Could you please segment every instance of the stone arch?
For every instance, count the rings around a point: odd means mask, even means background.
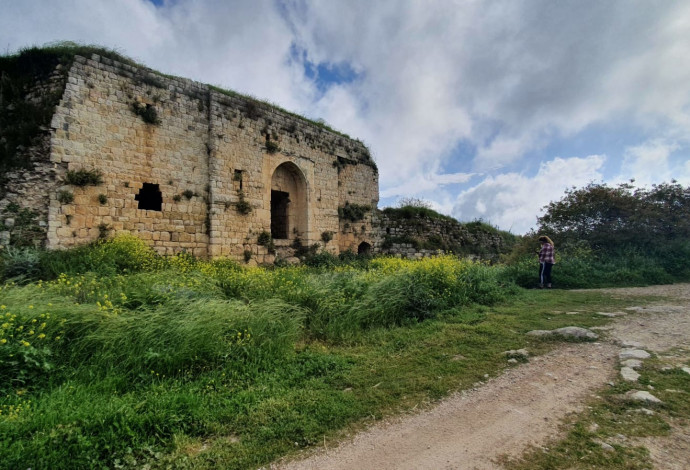
[[[298,237],[306,237],[308,232],[307,182],[301,169],[292,162],[284,162],[274,170],[271,180],[271,196],[270,200],[271,218],[271,234],[274,239],[294,239]]]
[[[361,242],[358,247],[357,252],[358,254],[363,255],[370,255],[372,250],[372,245],[366,242]]]

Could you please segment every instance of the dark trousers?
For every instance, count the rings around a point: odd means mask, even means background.
[[[553,264],[549,263],[540,263],[539,275],[540,283],[541,285],[547,284],[551,284],[551,275]]]

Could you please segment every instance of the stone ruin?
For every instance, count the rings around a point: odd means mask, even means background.
[[[272,263],[276,256],[289,257],[305,247],[324,249],[334,254],[346,251],[369,252],[379,239],[371,224],[378,201],[378,171],[365,145],[322,125],[256,100],[186,79],[167,76],[123,60],[93,54],[88,57],[76,55],[67,63],[62,62],[41,71],[19,90],[22,103],[0,103],[8,129],[12,126],[12,114],[25,105],[48,110],[46,122],[38,124],[29,144],[16,145],[15,166],[4,165],[0,195],[0,245],[30,243],[56,250],[90,242],[103,237],[129,232],[146,241],[162,255],[185,251],[200,257],[227,257],[251,263]],[[11,71],[1,69],[4,87],[12,86]],[[8,136],[2,143],[8,148]]]
[[[186,79],[163,75],[109,51],[88,48],[68,54],[37,48],[12,57],[0,57],[0,249],[7,246],[41,246],[51,249],[64,249],[125,232],[145,240],[160,254],[190,253],[199,257],[227,257],[250,264],[266,264],[322,249],[332,253],[380,253],[417,259],[443,252],[494,260],[508,248],[502,234],[443,216],[413,215],[391,209],[378,211],[378,170],[365,145],[325,126],[257,100]]]

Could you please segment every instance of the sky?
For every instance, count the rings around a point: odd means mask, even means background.
[[[0,54],[11,54],[25,47],[67,40],[110,47],[154,69],[249,94],[314,119],[319,119],[367,144],[379,168],[381,207],[398,205],[402,197],[427,200],[434,209],[466,222],[479,219],[519,235],[535,227],[543,206],[562,197],[566,189],[594,183],[618,184],[633,179],[638,187],[673,181],[690,186],[690,4],[684,0],[379,0],[0,0]]]

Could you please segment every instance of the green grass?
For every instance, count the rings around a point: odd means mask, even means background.
[[[216,311],[203,301],[194,302],[177,312],[178,301],[165,304],[173,318],[137,311],[130,322],[126,313],[97,324],[66,323],[64,349],[55,348],[55,355],[65,355],[64,365],[45,371],[51,375],[47,380],[15,385],[0,401],[4,408],[24,403],[26,408],[14,416],[4,413],[0,423],[0,461],[9,468],[21,466],[60,468],[111,465],[117,461],[160,466],[185,462],[195,468],[212,468],[221,463],[226,468],[255,468],[294,450],[333,438],[344,429],[355,429],[367,421],[426,404],[482,380],[485,374],[496,375],[507,365],[501,351],[527,346],[536,353],[552,347],[552,342],[529,342],[523,333],[532,327],[551,328],[571,323],[562,317],[551,316],[554,307],[562,308],[565,300],[548,292],[528,292],[518,296],[514,305],[500,305],[490,308],[479,305],[447,311],[435,319],[394,328],[373,328],[345,343],[294,339],[291,348],[251,345],[255,350],[245,351],[247,362],[221,356],[213,344],[223,338],[220,325],[208,322],[208,315],[195,316],[194,311]],[[275,323],[251,316],[246,320],[257,336],[274,342],[276,331],[256,332],[256,325]],[[584,295],[572,293],[569,300],[583,307]],[[581,324],[602,324],[601,318],[584,318]],[[85,305],[73,309],[73,315],[88,313]],[[35,310],[48,299],[33,297]],[[231,331],[243,329],[233,320]],[[13,312],[15,299],[5,296],[3,302],[12,301]],[[284,322],[296,316],[285,314]],[[246,309],[257,312],[256,304]]]
[[[572,325],[595,326],[608,321],[594,312],[622,308],[627,302],[588,292],[522,290],[503,280],[503,268],[445,257],[413,261],[382,258],[325,268],[244,269],[229,260],[201,261],[185,255],[161,259],[139,239],[121,237],[72,251],[22,260],[23,266],[34,263],[22,284],[6,284],[0,291],[0,468],[138,467],[257,468],[297,449],[331,440],[379,418],[428,404],[497,374],[509,366],[503,351],[527,347],[533,355],[545,352],[558,342],[527,337],[526,331]],[[555,311],[582,311],[576,318]]]

